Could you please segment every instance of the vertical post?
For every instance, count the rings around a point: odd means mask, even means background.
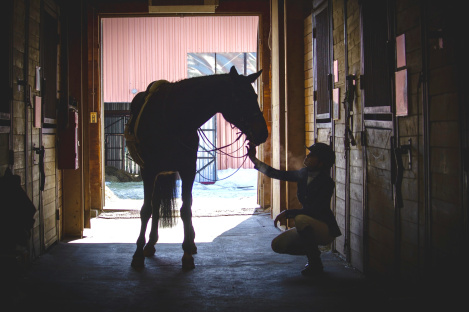
[[[304,103],[305,99],[304,94],[304,30],[303,7],[302,1],[290,0],[286,0],[284,9],[285,23],[285,30],[284,34],[285,42],[284,46],[285,52],[285,152],[285,170],[297,170],[299,161],[303,159],[305,155],[305,108]],[[285,187],[286,193],[286,209],[299,209],[301,207],[297,199],[297,187],[296,183],[287,182]],[[288,222],[290,228],[293,225]]]
[[[430,156],[430,128],[429,109],[430,111],[428,96],[428,57],[427,53],[428,39],[427,29],[428,25],[428,4],[424,1],[421,7],[421,25],[420,27],[421,31],[422,67],[421,79],[422,89],[423,123],[423,140],[424,170],[424,205],[425,209],[424,214],[424,257],[425,261],[423,274],[430,272],[432,257],[431,247],[432,243],[431,238],[432,231],[431,224],[431,210],[432,206],[431,191]]]
[[[285,170],[285,77],[285,68],[284,14],[284,0],[272,0],[271,14],[272,22],[272,103],[272,129],[271,133],[272,151],[272,166],[275,168]],[[273,216],[277,215],[285,205],[285,182],[273,179],[271,184],[272,190],[272,200],[271,198],[272,207],[271,212]]]
[[[347,96],[350,93],[348,81],[346,78],[345,85],[345,90],[346,98],[344,99],[345,111],[345,136],[344,138],[345,170],[345,220],[344,251],[347,263],[351,261],[350,242],[350,231],[349,227],[350,221],[350,185],[349,154],[350,154],[348,138],[348,132],[349,112],[347,101],[348,101]],[[345,70],[344,74],[347,79],[349,71],[348,64],[348,57],[347,14],[347,0],[344,0],[344,44],[344,66]]]

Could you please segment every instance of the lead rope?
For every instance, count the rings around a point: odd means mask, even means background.
[[[225,148],[231,145],[232,145],[240,139],[243,133],[241,131],[236,140],[229,144],[219,148],[214,148],[213,150],[207,151],[205,152],[208,152],[215,151],[216,153],[223,154],[232,158],[244,158],[244,159],[240,166],[231,174],[221,179],[212,180],[204,176],[199,172],[198,174],[204,179],[209,181],[210,182],[214,182],[224,180],[229,178],[238,172],[245,163],[248,157],[248,156],[247,152],[245,155],[241,156],[233,156],[230,154],[221,151],[222,148]],[[209,142],[212,147],[216,146],[211,142],[210,141],[205,134],[201,129],[198,129],[199,133],[202,133],[202,137],[205,143]],[[242,147],[241,147],[231,153],[233,154],[243,147],[246,140],[244,140]],[[206,139],[207,141],[204,140]]]
[[[199,175],[203,178],[209,181],[210,182],[215,182],[227,179],[229,178],[239,171],[240,169],[244,164],[247,158],[247,154],[244,156],[245,158],[243,162],[240,167],[237,168],[233,173],[226,177],[221,179],[213,180],[210,179],[205,177],[199,172]]]
[[[234,158],[241,158],[245,156],[232,156],[232,154],[233,154],[241,149],[241,147],[237,149],[230,154],[227,153],[221,150],[232,145],[236,142],[242,137],[243,133],[241,131],[235,141],[222,147],[216,148],[215,146],[201,129],[199,128],[198,130],[199,134],[202,138],[202,139],[206,144],[211,146],[214,149],[203,151],[206,152],[212,152],[214,151],[227,156]]]
[[[248,155],[246,154],[242,157],[244,157],[244,159],[242,163],[233,173],[226,177],[225,178],[219,179],[214,180],[207,178],[204,176],[199,172],[198,174],[203,178],[209,181],[210,182],[214,182],[224,180],[229,178],[239,171],[242,166],[243,166],[246,161],[248,157]],[[240,157],[239,157],[237,158],[242,158]]]

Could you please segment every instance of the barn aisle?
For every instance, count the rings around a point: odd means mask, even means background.
[[[322,256],[326,274],[321,278],[311,279],[303,277],[300,272],[305,263],[305,257],[280,255],[273,252],[270,247],[270,241],[281,231],[273,227],[269,214],[259,213],[251,215],[208,217],[197,217],[193,219],[198,249],[195,259],[196,268],[188,272],[181,271],[182,243],[182,230],[179,225],[174,228],[161,230],[156,256],[146,259],[145,268],[139,272],[131,268],[130,264],[140,220],[134,218],[118,219],[95,218],[91,220],[100,230],[89,231],[83,239],[58,243],[31,265],[19,282],[15,294],[9,298],[15,306],[15,311],[25,311],[32,307],[52,311],[256,311],[371,311],[392,311],[418,302],[419,298],[402,288],[385,287],[365,278],[330,251],[323,251]]]

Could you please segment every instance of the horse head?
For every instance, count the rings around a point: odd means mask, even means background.
[[[268,137],[268,131],[266,123],[258,103],[258,97],[252,85],[253,82],[259,77],[262,72],[262,70],[247,76],[239,75],[234,66],[232,66],[230,70],[229,77],[232,87],[232,92],[230,100],[228,100],[223,111],[221,112],[224,118],[229,122],[233,124],[246,135],[247,140],[253,143],[257,146],[265,142]]]

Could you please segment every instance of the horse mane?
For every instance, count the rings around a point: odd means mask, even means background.
[[[209,85],[214,86],[218,85],[216,83],[228,82],[229,75],[227,74],[214,74],[216,75],[211,75],[194,77],[182,79],[171,83],[171,88],[173,88],[177,91],[178,91],[187,87],[187,85]]]
[[[190,82],[206,80],[206,81],[211,82],[211,80],[220,80],[220,78],[225,78],[229,75],[226,73],[222,73],[224,74],[217,74],[201,76],[191,77],[182,79],[175,82],[173,83],[186,82]]]

